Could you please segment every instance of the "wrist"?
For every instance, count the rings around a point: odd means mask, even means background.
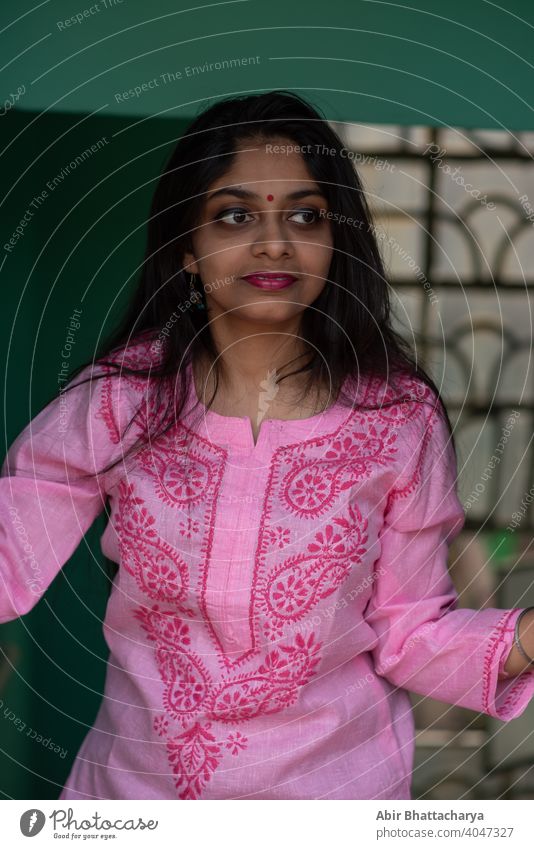
[[[534,669],[534,608],[524,608],[516,619],[516,625],[514,633],[514,643],[509,653],[504,666],[504,671],[510,675],[518,675],[525,671]]]

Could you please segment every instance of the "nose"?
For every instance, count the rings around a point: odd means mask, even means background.
[[[257,234],[252,243],[252,251],[255,256],[267,256],[271,259],[276,260],[285,256],[290,256],[294,253],[294,248],[284,224],[282,217],[283,213],[275,210],[270,210],[261,213],[259,217],[260,225],[257,230]]]

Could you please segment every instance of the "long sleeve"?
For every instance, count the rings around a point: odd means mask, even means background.
[[[94,474],[121,455],[126,448],[125,444],[115,444],[109,433],[109,414],[120,418],[119,404],[125,409],[125,391],[121,393],[120,378],[110,378],[106,394],[108,422],[101,412],[102,379],[80,383],[86,376],[103,373],[96,365],[87,367],[69,382],[74,388],[62,392],[32,419],[11,445],[2,466],[0,480],[0,623],[4,623],[28,612],[37,603],[61,568],[73,553],[86,532],[105,506],[105,501],[120,464],[108,473]]]
[[[366,620],[375,631],[378,641],[372,651],[376,672],[395,685],[448,703],[462,706],[504,720],[515,718],[523,712],[534,693],[534,670],[507,677],[503,672],[504,660],[513,644],[513,626],[520,610],[489,608],[478,610],[458,608],[458,597],[447,567],[448,547],[464,525],[464,512],[455,490],[456,462],[445,419],[437,406],[432,410],[415,416],[400,437],[404,443],[405,458],[394,488],[389,494],[379,540],[381,548],[376,569],[377,576],[365,613]]]

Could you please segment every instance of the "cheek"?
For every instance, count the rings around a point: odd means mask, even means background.
[[[242,268],[247,261],[250,248],[245,237],[236,235],[233,239],[228,237],[223,240],[219,239],[209,239],[203,244],[204,267],[210,274],[223,275],[234,273],[236,269]]]
[[[328,236],[325,237],[319,236],[316,243],[308,244],[302,246],[307,265],[311,268],[326,270],[330,265],[333,254],[333,248],[330,244]]]
[[[333,236],[329,228],[325,227],[322,227],[309,232],[302,238],[307,242],[303,246],[320,254],[332,252],[333,244]]]
[[[230,245],[226,239],[223,243],[217,240],[208,239],[199,244],[199,254],[202,258],[199,263],[203,280],[207,281],[215,278],[231,276],[242,264],[239,259],[239,255],[242,248]]]

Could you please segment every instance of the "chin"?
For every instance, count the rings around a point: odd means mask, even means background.
[[[258,302],[243,304],[241,310],[239,310],[239,316],[244,320],[263,321],[271,323],[278,322],[283,322],[295,317],[295,316],[304,311],[305,307],[298,303],[278,303],[276,304],[272,302],[264,303]]]

